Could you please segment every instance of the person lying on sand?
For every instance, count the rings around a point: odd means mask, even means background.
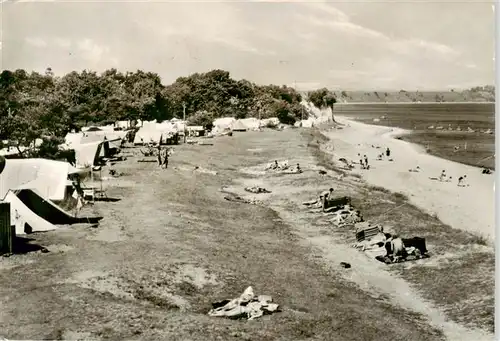
[[[382,161],[383,159],[383,154],[379,154],[377,157],[378,162],[379,161]]]
[[[418,166],[415,167],[417,168],[409,169],[409,172],[420,172],[420,167]]]
[[[483,168],[482,170],[482,174],[492,174],[492,173],[491,169],[487,168]]]
[[[302,205],[309,206],[311,206],[317,204],[318,202],[322,205],[323,204],[323,200],[324,196],[320,194],[319,199],[312,200],[307,202],[303,202]]]
[[[244,189],[245,191],[257,194],[264,193],[270,193],[272,192],[264,188],[256,186],[252,186],[254,187],[245,187]]]

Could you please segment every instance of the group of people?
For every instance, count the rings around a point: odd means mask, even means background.
[[[368,159],[366,155],[362,155],[364,156],[362,158],[360,153],[358,153],[359,161],[360,165],[362,169],[366,169],[369,170],[370,166],[368,162]]]
[[[289,164],[288,166],[288,161],[285,161],[281,164],[280,165],[276,159],[274,162],[274,163],[269,164],[266,168],[266,170],[280,170],[282,171],[289,170],[294,173],[302,173],[302,170],[299,163],[296,164],[295,168],[290,169]]]
[[[448,178],[445,170],[442,170],[441,174],[439,178],[439,181],[444,182],[450,182],[452,181],[452,177],[450,175]],[[465,183],[467,176],[465,175],[458,177],[458,181],[457,186],[462,187],[468,186]]]

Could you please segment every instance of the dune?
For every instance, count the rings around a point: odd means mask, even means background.
[[[356,154],[367,155],[371,167],[370,171],[357,169],[352,171],[359,173],[367,183],[407,195],[411,203],[421,208],[430,214],[435,214],[443,222],[454,228],[469,231],[493,239],[495,235],[494,217],[494,175],[483,175],[480,168],[462,164],[430,155],[420,146],[393,138],[409,132],[402,129],[370,125],[350,120],[344,117],[336,117],[337,121],[346,124],[346,128],[342,130],[323,132],[335,145],[335,158],[343,157],[356,161],[360,159]],[[433,181],[429,178],[438,177],[442,170],[446,171],[447,176],[453,176],[452,182]],[[380,162],[375,159],[388,147],[391,151],[392,162],[385,157]],[[457,187],[458,178],[466,174],[468,187]],[[421,172],[408,172],[413,169],[418,165]],[[382,147],[379,149],[373,148],[372,145]]]

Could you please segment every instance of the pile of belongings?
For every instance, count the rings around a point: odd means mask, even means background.
[[[287,170],[289,167],[288,161],[286,160],[280,163],[276,160],[274,162],[267,165],[265,169],[265,170],[269,170],[282,171]]]
[[[251,199],[247,199],[243,198],[240,196],[231,193],[230,195],[224,196],[224,199],[230,201],[239,202],[248,204],[252,204],[257,205],[257,204],[261,204],[263,203],[253,198]]]
[[[350,170],[355,168],[353,164],[345,158],[339,158],[339,162],[340,161],[345,164],[345,169]]]
[[[267,295],[262,295],[256,296],[253,291],[253,289],[250,285],[239,297],[232,300],[228,299],[218,302],[212,304],[213,308],[208,313],[209,316],[216,317],[225,317],[233,319],[246,318],[252,320],[260,317],[266,314],[271,314],[275,312],[279,312],[279,305],[275,303],[272,303],[272,297]]]
[[[150,156],[154,156],[156,155],[156,151],[153,145],[149,145],[145,148],[141,148],[140,151],[143,155],[147,157]]]
[[[121,172],[119,172],[113,169],[110,169],[109,171],[109,175],[111,175],[113,177],[118,177],[123,175],[123,173]]]
[[[251,186],[253,187],[247,187],[243,188],[248,192],[257,194],[262,193],[270,193],[272,192],[264,188],[256,186]]]
[[[333,224],[338,227],[342,227],[355,224],[362,221],[363,219],[359,210],[355,210],[351,205],[345,205],[343,208],[337,211],[333,212],[333,218],[329,220]]]
[[[384,233],[383,227],[378,225],[373,226],[367,222],[361,222],[356,225],[356,237],[357,243],[354,244],[353,247],[361,249],[361,251],[384,247],[386,240],[386,236]]]

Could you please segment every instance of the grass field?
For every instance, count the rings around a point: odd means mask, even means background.
[[[138,163],[134,156],[114,167],[127,175],[106,184],[108,196],[122,198],[117,202],[98,202],[87,210],[106,217],[98,228],[74,227],[32,235],[32,242],[46,247],[52,252],[17,255],[0,260],[0,335],[12,339],[84,339],[258,340],[443,340],[444,334],[453,335],[453,327],[440,327],[439,313],[443,311],[454,321],[493,330],[493,251],[472,234],[453,230],[408,204],[384,222],[402,234],[426,236],[433,258],[424,261],[386,266],[351,248],[354,231],[332,229],[321,215],[313,216],[302,209],[300,203],[317,195],[318,191],[334,186],[339,193],[350,195],[368,220],[407,200],[403,196],[367,186],[352,176],[341,182],[318,174],[317,165],[329,168],[332,175],[336,166],[321,148],[329,142],[315,130],[290,129],[283,131],[249,132],[213,139],[214,146],[186,145],[177,146],[168,170],[159,170],[154,163]],[[239,295],[250,284],[257,293],[271,295],[284,311],[255,321],[234,321],[207,317],[211,302]],[[244,186],[256,183],[272,190],[260,206],[225,201],[220,190],[224,185],[241,191]],[[292,163],[299,162],[306,172],[296,176],[259,173],[265,163],[285,157]],[[217,175],[193,172],[194,165],[215,171]],[[339,267],[341,261],[352,263],[352,270]],[[139,154],[137,150],[124,151]]]
[[[336,114],[352,118],[368,124],[380,125],[404,128],[413,131],[410,135],[402,136],[403,140],[418,144],[424,147],[429,147],[428,153],[454,161],[476,166],[494,168],[494,160],[492,156],[495,152],[494,135],[478,132],[490,129],[494,132],[495,119],[494,104],[477,104],[473,103],[463,104],[443,103],[441,104],[371,104],[367,105],[357,104],[339,104],[335,109]],[[451,125],[454,131],[427,129],[431,126],[447,128]],[[471,133],[465,131],[469,127],[477,132]],[[457,152],[453,151],[455,146],[461,147]],[[463,131],[455,131],[459,126]],[[463,149],[467,142],[467,150]],[[373,119],[380,119],[378,122]]]

